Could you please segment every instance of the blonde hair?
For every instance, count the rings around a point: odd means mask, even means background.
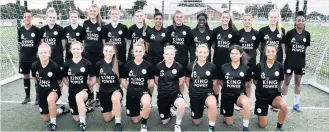
[[[252,20],[253,18],[252,14],[248,13],[244,13],[243,16],[243,20],[244,18],[244,17],[249,16],[250,16]],[[252,27],[252,22],[251,25]]]
[[[115,7],[111,7],[109,11],[108,12],[109,17],[110,16],[113,10],[114,11],[118,11],[119,17],[121,12],[120,11],[120,10]]]
[[[69,15],[73,14],[74,13],[78,14],[79,17],[79,12],[76,10],[74,9],[69,11]]]
[[[206,48],[208,51],[209,52],[208,46],[204,44],[201,44],[196,47],[196,52],[201,48]],[[197,56],[193,63],[192,69],[191,76],[192,77],[194,69],[197,63],[198,58]]]
[[[147,25],[145,15],[143,11],[141,10],[137,10],[135,13],[136,16],[136,13],[142,13],[144,17],[143,20],[143,32],[144,34],[147,29]]]
[[[137,40],[133,45],[133,50],[134,48],[139,46],[143,48],[144,52],[145,50],[144,40],[141,38]]]
[[[84,47],[82,43],[78,41],[73,41],[75,42],[72,42],[70,46],[70,51],[73,45],[79,45],[80,45],[80,46],[83,51],[83,47]]]
[[[50,45],[46,43],[43,43],[39,45],[38,48],[38,52],[39,52],[41,48],[47,48],[49,51],[50,57],[51,55],[51,46]]]
[[[97,8],[97,12],[98,12],[97,17],[96,15],[97,22],[99,25],[100,27],[102,24],[102,18],[100,14],[100,8],[98,8],[99,7],[95,4],[92,4],[89,8],[91,7],[96,8]],[[90,19],[90,18],[88,15],[89,19]]]
[[[168,45],[164,47],[164,51],[171,50],[175,51],[174,52],[175,54],[177,50],[176,50],[175,46],[171,45]]]
[[[47,17],[49,13],[56,13],[56,17],[57,16],[57,12],[56,12],[55,8],[51,7],[49,7],[46,12],[46,15]]]
[[[278,30],[280,35],[282,36],[283,34],[282,29],[281,16],[279,11],[275,9],[274,9],[270,11],[268,15],[269,17],[270,15],[270,13],[277,13],[278,15],[278,19],[276,25],[277,30]]]
[[[109,42],[105,44],[103,48],[104,49],[106,47],[112,47],[114,50],[114,55],[112,57],[112,63],[114,72],[118,77],[119,78],[120,78],[119,71],[119,65],[117,57],[117,50],[115,44],[114,44],[110,42]]]
[[[183,14],[183,18],[184,20],[184,16],[183,12],[182,12],[178,10],[176,10],[173,16],[173,28],[176,29],[176,25],[175,18],[177,14]]]

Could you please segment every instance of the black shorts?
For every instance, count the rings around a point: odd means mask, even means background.
[[[257,98],[255,104],[254,114],[258,115],[259,116],[267,116],[268,112],[268,105],[271,105],[271,107],[274,100],[277,96],[270,96],[266,99],[259,99],[256,97]],[[279,94],[278,96],[280,96]]]
[[[237,101],[240,96],[241,95],[230,95],[222,94],[221,96],[220,111],[221,115],[224,115],[226,117],[230,117],[234,115],[234,104],[237,104]]]
[[[144,91],[137,95],[131,95],[127,93],[126,100],[126,112],[127,116],[131,117],[135,117],[140,115],[140,112],[142,109],[141,99],[144,94],[149,94],[151,97],[151,93],[148,91]]]
[[[64,60],[62,59],[54,59],[56,60],[52,60],[62,69],[62,67],[64,64]]]
[[[152,67],[155,72],[156,66],[156,65],[162,61],[164,60],[162,59],[154,59],[149,57],[148,56],[146,60],[152,64]]]
[[[157,102],[158,110],[160,117],[161,120],[164,120],[169,118],[172,117],[170,110],[171,107],[175,107],[174,103],[178,98],[182,98],[183,100],[183,96],[180,92],[178,93],[172,94],[165,97],[158,98],[160,97],[158,96]]]
[[[210,96],[214,95],[214,93],[208,93],[208,94],[203,96],[197,97],[190,96],[190,101],[191,115],[192,119],[198,119],[202,118],[205,104],[206,99]]]
[[[98,54],[94,53],[82,53],[84,54],[86,59],[91,62],[94,67],[98,61],[104,58],[104,55],[102,54],[96,53]]]
[[[252,67],[256,66],[256,57],[252,58],[251,57],[248,61],[247,66],[251,67],[249,68],[254,68]]]
[[[112,105],[112,99],[111,99],[114,92],[117,91],[121,93],[121,97],[123,97],[123,91],[120,89],[110,92],[106,92],[102,91],[99,92],[99,98],[100,102],[101,110],[102,113],[111,112],[112,110],[113,103]],[[122,98],[121,99],[122,101]]]
[[[305,68],[292,68],[288,66],[284,65],[284,70],[286,75],[292,75],[293,73],[297,75],[305,75]]]
[[[77,91],[75,91],[69,90],[69,94],[68,98],[70,109],[72,115],[77,115],[79,114],[78,109],[77,103],[76,100],[76,95],[83,90]],[[86,91],[89,97],[90,91],[89,87],[87,91]]]
[[[50,93],[52,92],[56,92],[58,96],[57,100],[59,99],[61,95],[61,91],[59,90],[40,90],[39,97],[39,106],[40,114],[45,115],[49,114],[48,103],[47,99]]]
[[[19,73],[22,74],[30,74],[31,68],[33,62],[19,62]]]

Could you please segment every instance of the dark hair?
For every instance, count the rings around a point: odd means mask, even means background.
[[[208,24],[208,20],[207,22],[208,18],[207,14],[203,13],[201,13],[197,15],[197,19],[199,19],[199,17],[204,16],[206,20],[205,26],[206,28],[206,30],[208,30],[209,32],[210,28]],[[195,27],[198,28],[198,25]]]
[[[295,17],[303,16],[304,18],[304,14],[305,15],[303,11],[298,11],[296,14],[298,15]]]
[[[178,10],[176,10],[173,16],[173,28],[176,29],[175,16],[178,14],[182,14],[182,12]]]
[[[163,14],[156,8],[155,7],[155,12],[153,18],[155,18],[157,16],[161,16],[163,19]]]
[[[235,49],[239,51],[240,53],[241,55],[242,53],[242,57],[240,58],[240,62],[244,63],[242,64],[247,64],[249,59],[249,56],[244,52],[243,48],[239,45],[232,45],[229,49],[229,55],[233,49]]]
[[[266,46],[265,44],[264,50],[265,51],[263,51],[265,56],[265,60],[267,60],[266,51],[267,48],[270,47],[274,47],[274,48],[277,54],[278,50],[278,46],[277,48],[274,44],[267,44]],[[276,60],[276,57],[275,58]]]
[[[222,13],[222,14],[226,13],[229,14],[230,18],[229,23],[228,22],[229,29],[230,29],[235,32],[237,31],[236,25],[233,23],[232,18],[232,17],[229,10],[227,10]]]

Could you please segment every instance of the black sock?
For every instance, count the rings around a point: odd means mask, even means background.
[[[143,118],[142,117],[142,122],[141,123],[146,125],[147,123],[147,119]]]
[[[215,127],[216,126],[210,126],[209,124],[209,129],[213,131],[214,131]]]
[[[277,123],[277,128],[282,128],[283,124]]]
[[[220,94],[215,94],[215,99],[216,97],[217,104],[219,104],[219,99],[218,101],[219,95]]]
[[[36,94],[36,100],[39,100],[39,94],[40,92],[37,84],[35,84]]]
[[[30,79],[24,79],[24,88],[25,90],[26,98],[30,98]]]

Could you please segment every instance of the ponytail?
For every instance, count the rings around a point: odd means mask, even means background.
[[[268,15],[270,15],[270,13],[277,13],[278,15],[278,20],[276,24],[276,28],[278,31],[281,37],[283,36],[282,26],[281,21],[281,16],[279,11],[274,9],[270,11]]]
[[[109,46],[113,48],[114,50],[114,55],[112,57],[112,62],[113,68],[115,75],[119,76],[117,77],[120,78],[119,69],[119,63],[117,57],[117,50],[115,44],[114,44],[110,42],[109,42],[105,44],[104,47],[105,48],[107,46]]]

